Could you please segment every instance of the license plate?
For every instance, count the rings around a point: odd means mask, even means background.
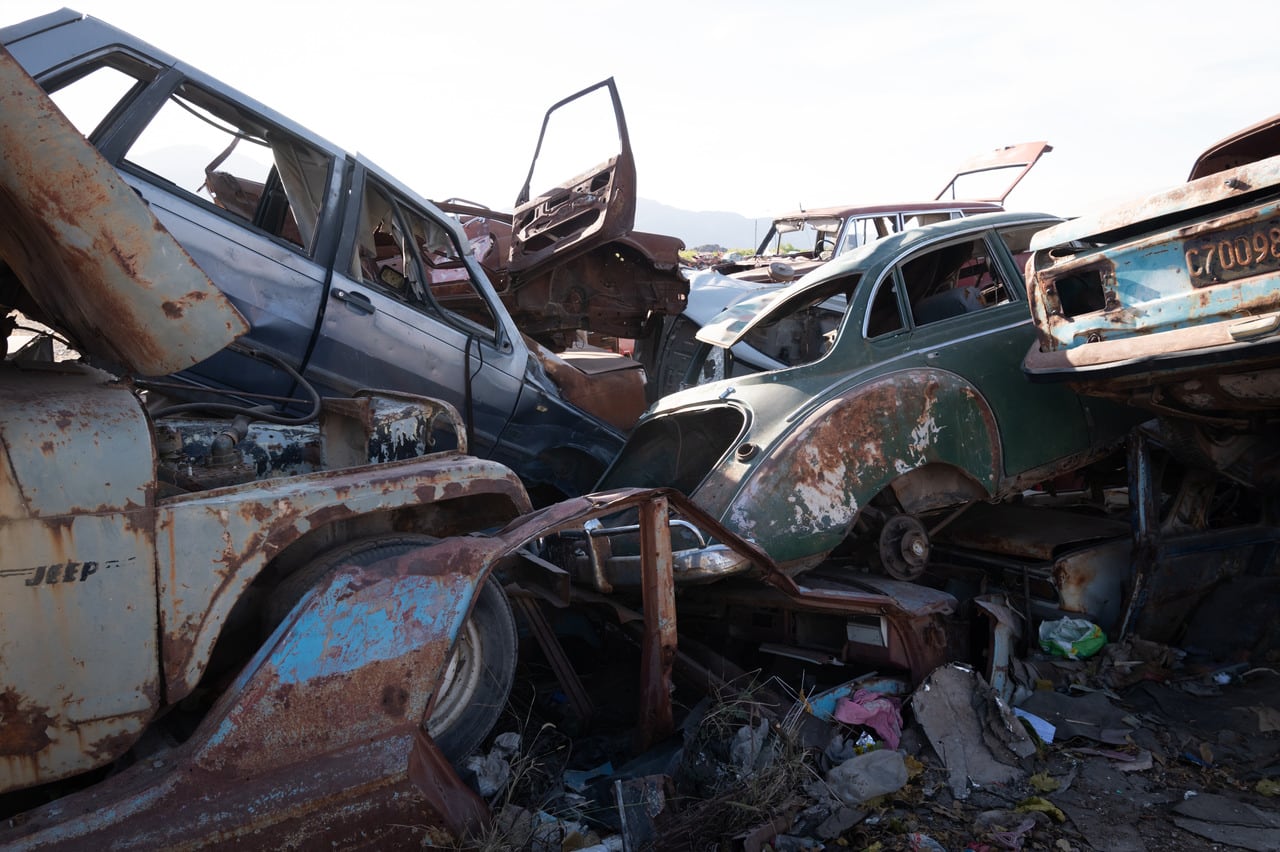
[[[1184,241],[1184,257],[1192,285],[1196,287],[1204,287],[1280,270],[1280,219],[1223,230]]]

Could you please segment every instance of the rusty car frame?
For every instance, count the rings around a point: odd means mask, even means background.
[[[0,842],[8,848],[82,848],[85,842],[178,846],[368,833],[370,814],[402,810],[408,799],[385,793],[406,777],[415,741],[444,760],[464,757],[493,726],[513,679],[516,636],[512,612],[501,587],[479,574],[412,562],[411,554],[440,537],[501,525],[532,506],[520,480],[506,466],[465,455],[466,433],[454,408],[431,398],[367,391],[345,399],[314,399],[309,417],[255,428],[267,411],[236,413],[149,410],[134,378],[168,374],[236,344],[249,324],[160,223],[131,185],[83,138],[7,51],[0,49],[0,149],[0,255],[27,299],[75,351],[116,362],[122,372],[110,373],[74,357],[53,361],[24,345],[10,354],[8,335],[19,323],[4,302],[6,356],[0,366],[0,621],[5,651],[0,658]],[[436,450],[435,435],[449,430],[458,449]],[[249,444],[279,450],[256,459],[243,449]],[[184,428],[214,437],[187,443]],[[243,809],[220,810],[241,794]]]
[[[816,269],[823,263],[876,240],[908,229],[967,216],[1001,211],[1008,196],[1045,153],[1054,150],[1045,140],[1007,145],[965,160],[933,200],[803,209],[777,216],[752,256],[716,265],[716,271],[742,280],[762,282],[788,282]],[[811,244],[800,247],[791,246],[791,241],[802,238]]]

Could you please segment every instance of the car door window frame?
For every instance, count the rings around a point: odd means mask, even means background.
[[[474,263],[468,263],[466,253],[447,217],[432,215],[395,186],[362,167],[357,189],[351,193],[352,202],[345,221],[343,241],[338,250],[338,263],[347,277],[363,286],[370,287],[435,321],[445,323],[472,338],[483,340],[494,347],[501,347],[503,336],[501,315],[494,305],[494,301],[478,279]],[[382,194],[396,220],[395,227],[402,233],[413,233],[407,218],[417,217],[439,230],[437,234],[447,240],[460,269],[466,272],[465,281],[487,315],[490,325],[485,325],[441,304],[432,291],[426,268],[428,264],[419,245],[411,254],[416,279],[406,276],[403,288],[381,278],[383,267],[375,274],[366,274],[364,260],[377,260],[377,249],[373,247],[372,258],[361,256],[371,248],[363,242],[363,230],[372,226],[367,220],[365,198],[370,191]]]
[[[336,165],[333,152],[301,137],[275,120],[264,116],[231,95],[170,68],[129,103],[102,136],[100,152],[122,172],[170,192],[227,220],[233,226],[250,229],[307,258],[315,258],[324,233],[328,199]],[[285,234],[283,226],[274,230],[264,227],[260,217],[270,204],[267,192],[278,169],[274,164],[270,167],[252,216],[247,217],[129,158],[130,152],[173,98],[182,98],[179,109],[189,103],[201,109],[200,103],[184,96],[185,86],[241,115],[246,120],[267,129],[269,134],[291,148],[309,151],[326,161],[324,177],[304,193],[315,205],[314,222],[301,222],[295,205],[299,195],[285,192],[287,208],[293,215],[299,227],[308,229],[296,241]],[[276,148],[264,138],[273,160]],[[216,158],[201,166],[216,168]]]

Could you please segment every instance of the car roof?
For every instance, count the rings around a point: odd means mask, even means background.
[[[905,214],[957,210],[967,213],[979,213],[996,212],[1004,209],[997,202],[953,200],[943,201],[931,200],[925,201],[870,205],[836,206],[799,210],[774,217],[775,222],[779,221],[832,218],[846,218],[857,215],[880,215],[900,212]]]
[[[74,36],[67,40],[64,53],[54,56],[34,72],[41,77],[57,70],[69,62],[77,63],[82,59],[110,49],[132,50],[164,66],[176,68],[192,81],[208,88],[304,140],[339,157],[348,154],[341,147],[318,135],[296,121],[229,85],[223,81],[185,63],[158,47],[104,21],[68,8],[0,29],[0,40],[26,68],[42,59],[38,54],[32,55],[25,50],[21,41],[64,26],[73,27]]]
[[[739,325],[734,321],[732,339],[725,337],[723,328],[715,345],[732,346],[738,342],[772,312],[773,306],[796,297],[809,290],[820,288],[832,280],[882,262],[887,263],[913,247],[1002,226],[1042,222],[1048,227],[1062,218],[1048,213],[1004,211],[945,221],[897,233],[868,244],[838,257],[792,283],[783,287],[769,299],[769,304],[749,321]],[[754,297],[758,300],[768,297],[763,290]],[[706,337],[700,332],[698,339],[713,342]],[[714,320],[705,328],[711,328]]]
[[[249,330],[248,323],[156,218],[149,207],[66,118],[46,94],[7,51],[0,51],[0,85],[5,93],[4,109],[0,111],[0,150],[4,150],[7,167],[0,170],[0,254],[51,323],[71,333],[79,346],[144,375],[162,375],[191,366],[225,347]]]

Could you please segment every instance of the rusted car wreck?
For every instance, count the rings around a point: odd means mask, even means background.
[[[587,491],[613,457],[645,403],[643,370],[629,357],[567,348],[578,330],[635,335],[684,306],[687,287],[677,268],[678,239],[634,234],[635,167],[618,92],[609,79],[553,106],[600,96],[616,131],[613,156],[563,186],[526,185],[511,217],[458,210],[449,215],[365,159],[342,150],[264,105],[130,35],[68,9],[4,29],[0,42],[148,204],[164,226],[250,323],[239,342],[150,383],[152,398],[256,408],[267,404],[288,417],[308,411],[314,396],[347,396],[368,386],[432,397],[454,406],[462,416],[471,452],[515,469],[539,503]],[[42,309],[9,281],[7,302],[39,321]]]
[[[1039,335],[1025,358],[1024,367],[1032,381],[1067,383],[1087,394],[1115,399],[1160,415],[1167,444],[1189,460],[1249,483],[1280,483],[1274,448],[1276,413],[1280,405],[1280,251],[1280,159],[1277,155],[1275,116],[1216,144],[1198,159],[1186,184],[1091,218],[1074,221],[1037,235],[1028,290]]]
[[[449,216],[357,158],[344,163],[365,193],[318,237],[334,207],[311,223],[287,186],[307,165],[285,155],[256,187],[230,178],[221,161],[200,171],[213,197],[192,201],[132,166],[125,115],[174,100],[220,116],[212,82],[170,62],[141,73],[150,49],[102,54],[138,74],[119,110],[78,130],[54,104],[73,73],[27,74],[39,36],[84,21],[68,11],[0,32],[27,60],[0,49],[0,272],[6,351],[0,370],[0,629],[0,845],[15,849],[362,846],[419,848],[440,827],[463,839],[489,820],[488,807],[462,779],[467,757],[499,727],[521,665],[534,669],[530,706],[579,733],[613,722],[615,757],[666,759],[700,698],[755,689],[754,671],[795,691],[750,719],[767,731],[784,714],[828,720],[841,697],[906,695],[951,660],[969,660],[1005,699],[1013,692],[1013,660],[1037,623],[1067,615],[1089,618],[1114,633],[1172,641],[1207,597],[1271,594],[1277,546],[1266,478],[1221,477],[1168,453],[1167,412],[1052,382],[1028,383],[1021,369],[1053,287],[1021,277],[1034,247],[1033,272],[1063,261],[1065,223],[1045,214],[974,215],[886,235],[707,325],[687,355],[701,383],[649,409],[601,480],[602,452],[630,423],[563,424],[570,402],[506,435],[487,429],[480,400],[464,395],[462,408],[424,394],[317,383],[263,342],[280,329],[208,270],[219,251],[190,237],[201,217],[241,228],[230,243],[254,246],[296,272],[326,238],[335,252],[328,310],[393,314],[392,293],[423,291],[440,328],[467,336],[442,367],[464,366],[480,344],[539,364],[509,379],[544,405],[560,336],[581,328],[640,334],[684,299],[661,261],[671,241],[610,228],[608,212],[626,206],[630,152],[618,109],[622,155],[603,169],[519,204],[512,218],[455,200]],[[276,394],[213,381],[218,357],[261,368],[260,379],[313,390]],[[607,245],[629,286],[613,300],[572,295],[604,271],[590,245]],[[534,434],[542,447],[612,436],[574,454],[526,453],[518,477],[500,446]],[[660,774],[608,778],[619,812],[661,788]],[[233,99],[260,141],[283,151],[278,116]],[[1247,410],[1255,441],[1274,438],[1268,407]],[[563,266],[538,267],[537,245],[570,244]],[[17,308],[52,327],[19,345]],[[734,347],[748,342],[767,364],[735,364]],[[576,662],[593,653],[610,677],[595,681]],[[1249,341],[1266,322],[1231,316]],[[503,249],[509,230],[532,254]],[[541,314],[533,306],[548,297],[564,309]],[[1180,411],[1179,422],[1204,423],[1202,411]],[[83,357],[53,357],[55,341]],[[609,82],[587,90],[618,98]]]

